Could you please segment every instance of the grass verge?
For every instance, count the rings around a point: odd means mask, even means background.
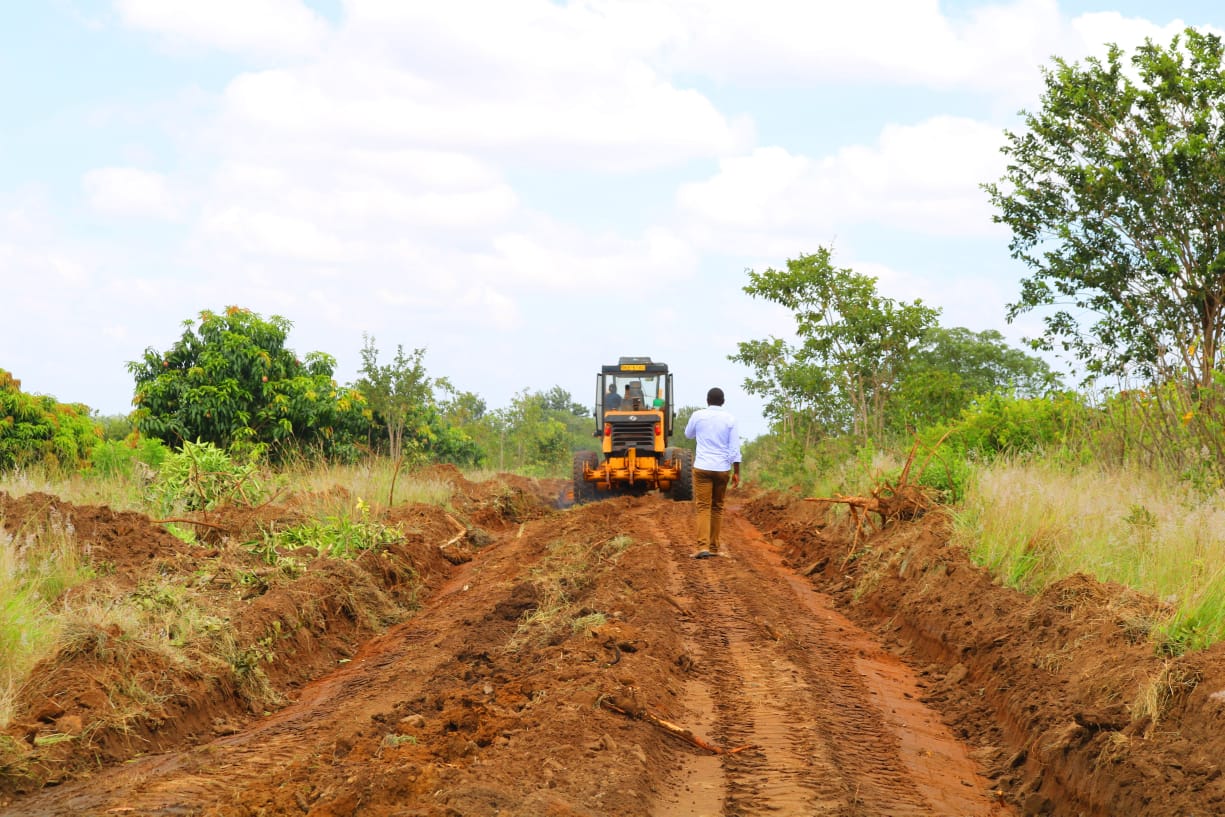
[[[961,545],[1005,583],[1032,594],[1073,573],[1087,573],[1101,581],[1116,582],[1156,597],[1167,604],[1171,614],[1151,626],[1152,637],[1161,649],[1172,654],[1202,648],[1225,638],[1225,541],[1225,497],[1205,495],[1139,470],[1064,469],[1039,463],[999,462],[980,469],[973,479],[965,501],[955,514],[954,542]]]

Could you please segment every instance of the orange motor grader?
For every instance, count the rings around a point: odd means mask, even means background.
[[[595,436],[601,440],[601,452],[581,451],[575,454],[573,465],[573,495],[576,503],[590,502],[610,495],[660,490],[679,500],[692,499],[692,453],[686,449],[667,446],[667,440],[672,436],[675,413],[672,376],[665,363],[654,362],[648,357],[621,357],[617,364],[603,366],[597,377],[597,396],[594,414],[596,425]]]

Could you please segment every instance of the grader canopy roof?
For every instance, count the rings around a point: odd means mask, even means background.
[[[667,364],[652,362],[649,357],[621,357],[617,364],[604,365],[601,370],[603,374],[628,374],[639,373],[666,374],[668,370]]]

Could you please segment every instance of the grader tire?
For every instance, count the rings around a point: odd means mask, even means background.
[[[584,474],[588,467],[595,468],[599,463],[599,457],[596,452],[588,451],[582,451],[574,454],[573,467],[573,496],[575,504],[581,504],[593,501],[597,498],[595,484],[584,479]]]
[[[692,461],[693,453],[685,449],[674,447],[665,450],[663,457],[667,460],[680,461],[680,473],[678,479],[672,482],[669,494],[674,501],[688,501],[693,499]]]

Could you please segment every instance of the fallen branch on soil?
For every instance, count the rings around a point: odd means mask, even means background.
[[[163,519],[155,519],[150,521],[155,524],[179,523],[196,525],[226,532],[227,528],[221,525],[188,518],[167,518]]]
[[[727,755],[736,754],[755,747],[751,744],[729,749],[725,749],[714,745],[693,734],[691,731],[657,716],[647,710],[633,711],[623,708],[612,701],[609,696],[604,695],[597,700],[599,704],[610,711],[632,718],[646,721],[683,740],[692,745],[716,755]]]
[[[440,549],[444,549],[457,542],[467,534],[467,528],[456,520],[449,514],[444,514],[447,519],[454,525],[459,532],[451,539],[439,546]]]

